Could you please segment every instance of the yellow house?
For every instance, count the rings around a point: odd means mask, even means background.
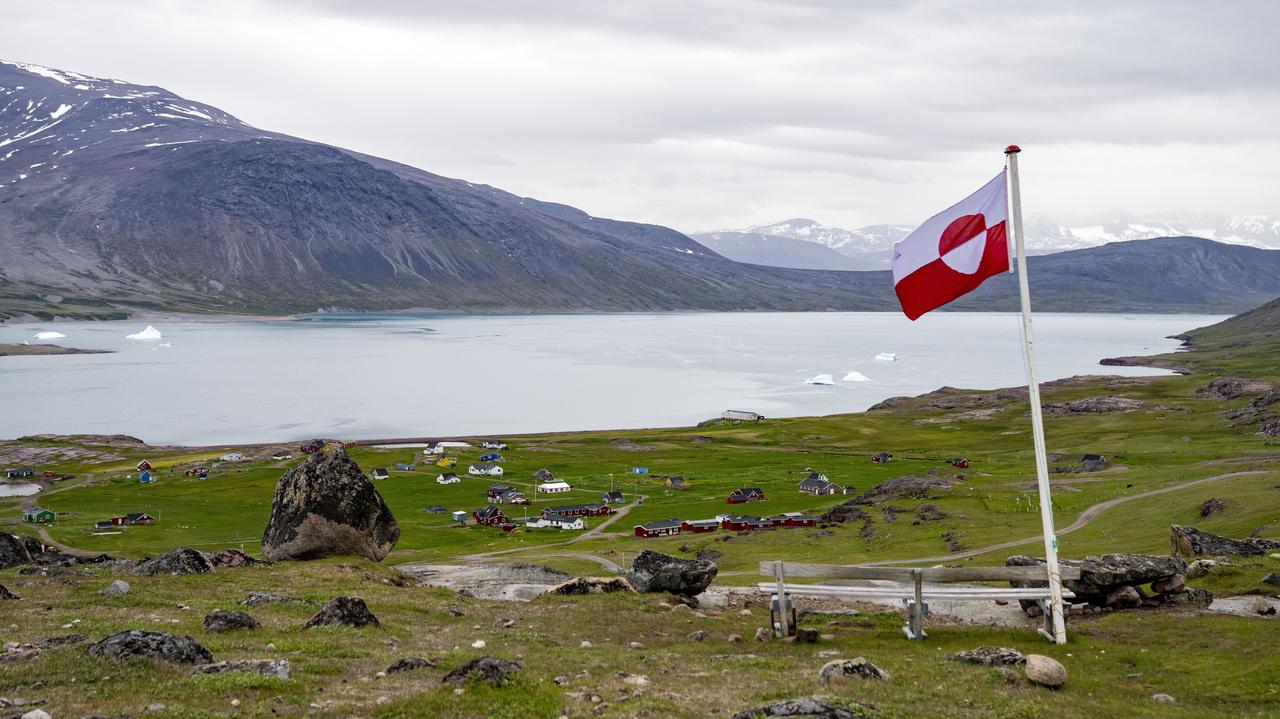
[[[457,459],[453,457],[443,457],[435,462],[436,466],[443,468],[453,468],[457,466]]]

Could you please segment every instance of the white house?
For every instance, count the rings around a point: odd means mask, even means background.
[[[504,450],[508,449],[508,445],[504,441],[496,439],[490,439],[482,442],[481,444],[482,448],[489,449]]]
[[[561,481],[553,481],[540,484],[536,488],[539,493],[553,494],[558,493],[565,493],[571,491],[571,487],[567,482]]]
[[[385,468],[375,468],[371,470],[370,475],[371,479],[376,480],[384,480],[389,478],[389,471]]]
[[[585,523],[581,517],[569,517],[555,513],[548,513],[539,517],[528,519],[526,526],[533,528],[553,528],[565,530],[581,530],[585,529]]]
[[[435,442],[427,445],[421,452],[426,456],[434,456],[443,454],[444,450],[443,444],[439,442]]]
[[[441,474],[437,478],[437,483],[443,485],[459,483],[462,481],[455,473],[450,472]]]
[[[502,476],[503,470],[501,466],[493,462],[484,462],[471,465],[468,469],[468,473],[472,475]]]
[[[244,461],[244,456],[238,452],[232,452],[224,454],[220,457],[221,461],[230,462],[237,462]]]

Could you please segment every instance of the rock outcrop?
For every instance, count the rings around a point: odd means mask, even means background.
[[[1186,557],[1197,556],[1240,556],[1244,557],[1263,556],[1272,552],[1280,551],[1280,541],[1262,539],[1253,537],[1237,540],[1223,537],[1205,532],[1192,527],[1172,525],[1170,536],[1172,549],[1175,554]]]
[[[820,697],[809,697],[779,701],[767,705],[746,710],[734,715],[731,719],[766,719],[802,717],[808,719],[856,719],[867,716],[867,712],[860,707],[857,712]]]
[[[272,505],[271,515],[262,540],[264,554],[268,560],[304,560],[336,555],[356,555],[375,561],[384,559],[399,539],[399,528],[392,514],[375,488],[345,451],[340,449],[311,454],[306,461],[288,470],[278,482]]]
[[[195,665],[213,663],[213,657],[211,653],[190,636],[177,636],[169,633],[134,630],[126,630],[109,636],[87,648],[86,653],[92,656],[113,659],[125,659],[138,657],[151,658],[171,663]]]
[[[270,562],[256,559],[252,557],[244,552],[237,549],[227,549],[220,552],[209,555],[208,558],[215,567],[250,567],[270,564]]]
[[[30,563],[32,562],[31,543],[28,538],[0,532],[0,569],[6,569]],[[39,542],[37,541],[36,551],[39,552]]]
[[[192,674],[219,674],[231,672],[246,672],[284,680],[289,680],[291,673],[291,667],[288,659],[268,659],[224,661],[199,665],[195,666],[192,670]]]
[[[1044,413],[1052,415],[1090,414],[1129,412],[1142,408],[1144,404],[1141,400],[1110,396],[1086,398],[1062,403],[1044,405]]]
[[[1063,586],[1075,593],[1077,602],[1083,602],[1096,606],[1120,609],[1167,603],[1201,603],[1207,593],[1200,589],[1191,597],[1183,580],[1188,570],[1186,562],[1179,557],[1132,554],[1121,553],[1087,557],[1082,560],[1060,560],[1061,566],[1081,569],[1081,577],[1076,580],[1064,580]],[[1044,566],[1044,559],[1015,555],[1006,560],[1006,566]],[[1046,582],[1011,582],[1015,586],[1046,586]],[[1148,596],[1141,588],[1149,584],[1155,596]],[[1029,610],[1036,605],[1023,600],[1022,607]]]
[[[955,661],[992,666],[998,666],[1019,665],[1025,663],[1026,658],[1023,654],[1015,649],[1005,647],[983,646],[972,650],[968,650],[946,655],[944,659],[950,661]]]
[[[834,660],[827,663],[819,670],[818,679],[820,685],[826,685],[833,680],[853,678],[888,681],[891,677],[890,673],[876,666],[861,656],[850,660]]]
[[[261,625],[255,618],[245,612],[216,609],[206,615],[203,622],[204,630],[211,632],[225,632],[246,629],[258,629]]]
[[[203,553],[191,548],[177,548],[157,557],[140,561],[134,569],[134,573],[142,575],[157,575],[161,574],[176,575],[184,575],[200,573],[206,573],[214,571],[213,565]]]
[[[566,595],[575,595],[598,594],[620,592],[636,592],[635,588],[623,577],[579,577],[567,581],[548,590],[547,594]]]
[[[644,549],[634,560],[626,579],[637,592],[646,593],[663,591],[678,595],[692,597],[703,592],[715,578],[718,572],[716,564],[707,560],[683,559]]]
[[[888,501],[905,498],[925,499],[939,491],[951,489],[953,480],[939,477],[923,476],[902,476],[881,483],[851,500],[851,504],[873,506]]]
[[[501,686],[509,682],[513,677],[512,675],[521,669],[520,665],[490,656],[484,656],[472,660],[445,675],[442,681],[447,684],[462,684],[476,678],[493,686]]]
[[[18,600],[21,598],[19,596],[11,592],[8,588],[3,585],[0,585],[0,600]]]

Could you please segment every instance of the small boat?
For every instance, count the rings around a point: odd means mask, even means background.
[[[805,384],[818,385],[834,385],[833,375],[829,374],[820,374],[805,380]]]
[[[896,361],[896,353],[882,352],[875,355],[875,360],[883,361],[887,361],[891,362]]]

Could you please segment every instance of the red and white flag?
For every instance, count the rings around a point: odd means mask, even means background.
[[[1008,271],[1010,262],[1006,231],[1007,221],[1006,174],[1002,171],[975,193],[943,212],[932,217],[909,235],[895,243],[892,261],[895,290],[905,314],[913,320],[974,290],[987,278]]]

